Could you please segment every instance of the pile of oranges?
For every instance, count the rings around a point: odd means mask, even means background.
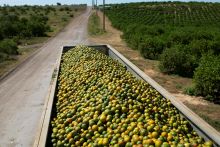
[[[165,147],[175,146],[182,147],[199,146],[197,147],[212,146],[210,141],[205,142],[203,138],[198,135],[192,128],[188,121],[182,117],[177,109],[172,105],[170,101],[161,96],[158,92],[147,83],[143,81],[136,79],[131,73],[127,71],[125,66],[96,50],[85,46],[78,46],[63,54],[61,64],[58,80],[58,85],[56,99],[56,112],[52,119],[51,124],[52,127],[51,142],[54,146],[89,146],[87,147],[112,146],[117,147],[124,146],[129,147],[133,146],[140,147],[160,146]]]

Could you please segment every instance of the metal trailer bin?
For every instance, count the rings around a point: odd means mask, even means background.
[[[211,140],[214,144],[214,146],[220,146],[220,133],[212,127],[206,122],[193,112],[181,102],[173,96],[156,82],[148,76],[136,66],[132,63],[116,50],[109,45],[87,45],[100,51],[110,57],[117,60],[121,63],[126,66],[128,71],[129,71],[137,78],[145,81],[151,85],[154,88],[165,98],[170,100],[173,105],[177,108],[182,115],[184,117],[189,121],[195,131],[206,140]],[[55,95],[56,93],[57,84],[57,80],[59,72],[61,58],[62,54],[75,47],[76,46],[65,46],[61,48],[60,56],[57,62],[54,72],[53,77],[44,108],[36,138],[34,144],[35,147],[39,147],[50,146],[50,125],[51,116],[53,115],[55,101],[56,101]]]

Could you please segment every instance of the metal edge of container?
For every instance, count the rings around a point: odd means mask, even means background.
[[[155,89],[164,97],[170,100],[171,102],[183,115],[192,125],[196,130],[201,135],[204,137],[204,136],[214,142],[215,146],[220,146],[220,133],[212,127],[206,122],[202,119],[196,114],[187,107],[180,101],[173,96],[156,82],[147,75],[142,71],[135,65],[126,58],[115,49],[109,45],[108,44],[105,44],[101,45],[88,45],[86,46],[93,47],[107,47],[108,51],[109,54],[109,50],[116,55],[116,58],[113,58],[124,64],[126,64],[126,66],[133,70],[133,74],[136,74],[138,77],[147,82]],[[60,57],[57,61],[55,69],[56,69],[56,76],[52,82],[52,83],[49,89],[49,93],[45,102],[45,104],[44,108],[40,122],[40,125],[35,139],[34,146],[35,147],[44,147],[46,144],[50,122],[50,120],[54,98],[59,70],[61,58],[64,51],[64,48],[72,48],[76,46],[63,46],[61,49]]]
[[[57,82],[60,66],[61,59],[63,50],[63,45],[60,50],[59,56],[56,62],[52,76],[55,76],[54,78],[52,77],[50,85],[48,89],[48,93],[45,99],[45,101],[42,114],[40,120],[38,129],[36,134],[35,139],[33,146],[34,147],[45,147],[46,145],[48,133],[49,125],[50,125],[50,121],[52,113],[52,109],[55,95],[56,91]]]
[[[216,146],[220,146],[220,133],[206,122],[196,114],[192,111],[179,100],[177,99],[161,86],[155,81],[147,75],[142,71],[135,65],[126,58],[115,49],[111,47],[111,46],[107,44],[107,47],[117,55],[121,60],[132,68],[141,78],[147,82],[154,88],[164,97],[170,100],[173,105],[186,117],[188,121],[190,121],[192,125],[198,129],[197,131],[201,131],[202,134],[199,135],[201,135],[203,134],[209,139],[214,142],[214,143]]]

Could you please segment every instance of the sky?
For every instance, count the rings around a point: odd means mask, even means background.
[[[3,4],[12,5],[26,5],[24,4],[31,5],[44,5],[49,4],[49,5],[53,4],[57,4],[55,3],[60,2],[62,4],[85,4],[85,3],[89,5],[91,5],[92,1],[93,0],[0,0],[0,5],[5,5]],[[109,3],[117,3],[134,2],[140,2],[145,1],[143,2],[152,1],[169,1],[167,0],[106,0],[107,5]],[[212,2],[220,2],[220,0],[179,0],[180,1],[195,1]],[[103,0],[97,0],[99,5],[100,4],[101,4]],[[169,0],[171,1],[173,0]],[[176,1],[178,1],[176,0],[174,0]]]

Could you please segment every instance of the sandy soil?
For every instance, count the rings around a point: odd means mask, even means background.
[[[209,102],[199,97],[190,96],[183,93],[184,88],[190,86],[193,80],[189,78],[185,78],[174,75],[167,75],[160,72],[158,68],[158,61],[144,59],[137,50],[134,50],[130,48],[126,45],[125,41],[121,39],[122,32],[116,29],[111,26],[111,22],[106,17],[106,29],[107,33],[103,35],[99,36],[90,36],[90,40],[93,42],[98,43],[109,44],[119,51],[121,53],[132,62],[148,75],[162,86],[177,98],[185,104],[190,108],[194,110],[195,112],[201,116],[204,115],[214,121],[220,121],[220,116],[216,110],[216,109],[220,109],[220,105],[217,105]],[[98,14],[100,17],[102,23],[102,14],[100,11]],[[220,130],[220,126],[218,129]],[[210,112],[211,110],[211,113],[207,113]]]
[[[45,44],[39,50],[33,57],[29,59],[6,77],[0,83],[0,138],[0,146],[5,147],[12,147],[16,146],[29,147],[33,145],[36,133],[39,123],[45,99],[50,83],[55,64],[61,50],[61,46],[65,45],[88,44],[89,42],[87,35],[87,26],[88,18],[92,10],[89,9],[81,15],[77,17],[63,30],[57,36],[50,40]]]

